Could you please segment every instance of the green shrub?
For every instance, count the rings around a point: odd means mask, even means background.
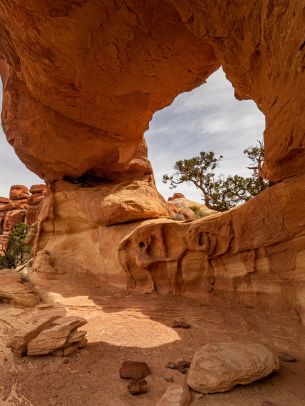
[[[195,214],[197,219],[198,218],[202,218],[204,217],[204,213],[202,209],[198,206],[194,205],[189,207]]]
[[[29,230],[29,226],[25,223],[21,223],[16,225],[12,231],[9,237],[8,244],[3,256],[0,256],[0,269],[7,268],[16,268],[17,266],[26,262],[31,258],[31,247],[25,244],[25,239],[27,235]]]

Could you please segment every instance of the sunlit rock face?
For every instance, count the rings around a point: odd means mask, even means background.
[[[249,1],[242,3],[220,0],[121,1],[117,2],[86,0],[32,0],[28,2],[3,0],[0,5],[0,41],[1,73],[4,86],[2,121],[7,138],[23,162],[49,183],[49,193],[44,202],[34,243],[37,254],[36,280],[43,279],[44,271],[54,265],[55,274],[67,273],[71,279],[79,271],[122,287],[164,293],[179,292],[205,296],[209,301],[218,296],[234,297],[245,302],[286,309],[293,308],[302,313],[305,308],[304,290],[305,270],[303,265],[304,249],[304,174],[305,86],[304,6],[299,2]],[[177,95],[203,83],[219,66],[223,68],[239,99],[253,99],[266,117],[265,145],[266,149],[265,174],[275,185],[245,205],[230,212],[187,223],[173,221],[164,200],[156,191],[143,135],[154,112],[170,104]]]

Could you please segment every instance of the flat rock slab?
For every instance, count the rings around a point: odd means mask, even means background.
[[[167,389],[161,398],[157,403],[156,406],[186,406],[190,405],[191,402],[191,398],[189,389],[187,385],[175,384],[171,384]]]
[[[149,375],[151,374],[151,372],[149,368],[145,362],[129,361],[124,361],[120,369],[120,376],[121,378],[138,380],[144,378]]]
[[[55,355],[68,355],[85,345],[86,341],[85,339],[86,331],[77,331],[77,328],[87,323],[86,319],[75,316],[64,317],[65,312],[63,308],[59,307],[41,306],[29,315],[29,319],[25,320],[24,327],[14,333],[7,343],[7,347],[11,349],[14,354],[18,356],[29,355],[45,355],[55,353]]]
[[[248,384],[262,378],[279,369],[279,358],[269,349],[262,344],[252,343],[226,342],[215,344],[207,344],[200,347],[195,353],[193,358],[188,376],[187,384],[193,389],[201,393],[211,393],[228,391],[238,384]]]
[[[21,306],[28,307],[32,307],[38,304],[40,300],[39,295],[35,291],[33,285],[29,282],[24,282],[16,271],[12,270],[0,270],[0,301],[2,301]]]

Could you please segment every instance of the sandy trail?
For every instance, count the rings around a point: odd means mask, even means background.
[[[5,346],[6,337],[11,330],[11,326],[18,324],[18,316],[25,310],[11,306],[2,304],[0,308],[0,404],[7,405],[43,406],[47,405],[74,406],[101,406],[155,405],[169,384],[163,377],[172,377],[175,382],[183,382],[186,377],[177,371],[164,368],[167,362],[182,359],[191,360],[194,350],[200,345],[211,341],[236,340],[260,342],[265,344],[276,351],[286,351],[294,354],[298,361],[294,363],[282,363],[280,372],[251,385],[240,387],[223,394],[206,395],[199,399],[194,398],[192,405],[225,406],[260,406],[263,400],[268,400],[279,406],[291,405],[296,406],[305,405],[305,342],[304,337],[305,329],[296,316],[257,312],[255,309],[226,304],[220,305],[207,305],[187,298],[129,294],[104,287],[102,292],[99,288],[89,296],[65,296],[57,294],[57,300],[65,304],[68,314],[76,314],[87,318],[88,344],[78,355],[71,358],[60,358],[51,356],[15,358]],[[136,397],[130,395],[127,389],[128,381],[119,378],[119,367],[124,360],[133,360],[146,361],[152,370],[152,375],[147,378],[150,392]],[[183,320],[191,324],[191,329],[175,329],[171,327],[175,320]]]

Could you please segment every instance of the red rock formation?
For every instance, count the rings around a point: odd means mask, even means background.
[[[168,201],[170,201],[180,198],[185,198],[185,196],[181,193],[174,193],[173,196],[168,198]]]
[[[24,163],[49,182],[51,194],[45,199],[35,240],[38,249],[37,264],[47,251],[59,272],[84,272],[120,286],[131,286],[145,290],[198,292],[197,288],[210,299],[217,294],[237,297],[249,302],[305,312],[303,259],[305,250],[304,203],[305,138],[304,93],[305,82],[304,9],[302,2],[249,0],[242,3],[223,0],[178,0],[141,2],[125,0],[114,2],[89,0],[21,1],[2,0],[0,4],[0,69],[4,86],[2,121],[7,138]],[[192,89],[205,81],[220,65],[234,86],[237,99],[253,99],[266,117],[264,172],[276,185],[243,206],[229,212],[186,224],[166,220],[148,220],[167,215],[166,204],[155,190],[143,135],[154,112],[168,105],[180,93]]]
[[[10,188],[10,198],[0,197],[0,227],[1,231],[0,238],[0,255],[6,247],[10,233],[17,224],[25,222],[30,225],[37,221],[43,200],[46,194],[46,185],[33,185],[30,190],[26,186],[20,185],[15,185]]]

